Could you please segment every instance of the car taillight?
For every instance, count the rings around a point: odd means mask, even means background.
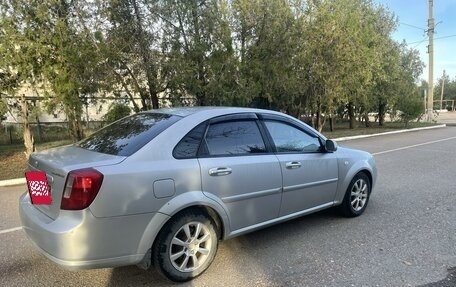
[[[87,208],[93,201],[101,187],[103,179],[103,175],[98,171],[94,169],[81,169],[72,171],[68,174],[63,193],[61,205],[61,209],[66,210],[79,210]]]

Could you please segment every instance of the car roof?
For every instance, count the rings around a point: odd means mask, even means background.
[[[199,113],[203,113],[206,111],[217,111],[229,113],[253,112],[257,113],[260,112],[264,113],[266,112],[271,113],[275,113],[272,111],[252,108],[232,107],[227,107],[205,106],[201,106],[197,107],[184,107],[164,108],[145,111],[151,113],[158,113],[169,114],[184,117],[194,114]]]
[[[191,125],[204,121],[211,118],[225,115],[241,113],[250,113],[265,114],[276,115],[287,118],[291,120],[299,122],[305,126],[305,129],[318,136],[323,140],[327,139],[325,136],[310,126],[295,118],[289,115],[279,112],[271,110],[262,109],[254,108],[236,107],[216,106],[199,106],[195,107],[181,107],[165,108],[149,110],[143,113],[159,113],[177,116],[182,118],[189,117],[193,118],[190,122]]]

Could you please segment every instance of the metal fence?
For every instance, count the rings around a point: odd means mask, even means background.
[[[47,122],[45,123],[32,123],[30,124],[35,143],[39,143],[71,139],[67,122]],[[20,123],[5,123],[0,125],[0,145],[14,145],[23,143],[23,125]],[[84,129],[85,133],[90,133],[100,128],[105,124],[101,121],[92,121],[85,124]]]

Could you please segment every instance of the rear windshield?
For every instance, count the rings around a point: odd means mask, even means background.
[[[111,124],[101,129],[75,145],[85,149],[102,153],[123,156],[129,156],[133,154],[163,131],[182,118],[174,115],[155,113],[140,113],[122,119]]]

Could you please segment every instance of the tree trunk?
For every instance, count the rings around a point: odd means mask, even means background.
[[[130,90],[128,85],[120,74],[113,68],[111,70],[120,82],[123,88],[127,94],[129,98],[132,103],[134,112],[136,113],[140,112],[140,109],[138,105],[135,101],[134,97]],[[137,89],[138,93],[140,92],[140,89],[136,79],[133,79],[134,84]],[[129,71],[130,73],[130,69],[128,69]]]
[[[316,124],[315,129],[319,131],[321,131],[321,104],[320,97],[317,97],[317,103],[316,120]]]
[[[68,124],[70,135],[72,139],[73,142],[77,142],[83,138],[83,133],[80,118],[80,112],[78,113],[74,107],[66,107],[66,113],[68,120]]]
[[[192,14],[192,18],[194,29],[194,33],[195,45],[197,50],[197,54],[195,55],[196,59],[197,71],[197,76],[198,82],[196,94],[198,104],[201,106],[207,105],[206,92],[203,90],[206,85],[205,75],[204,68],[204,58],[202,53],[201,44],[201,34],[199,29],[200,27],[197,3],[198,2],[194,1],[194,5],[191,12]]]
[[[323,129],[326,122],[326,116],[320,116],[320,122],[321,121],[319,125],[318,131],[321,132],[322,132],[322,128]],[[322,117],[323,119],[322,121],[321,119]]]
[[[145,38],[142,20],[138,6],[136,0],[133,0],[132,3],[134,10],[136,20],[137,24],[138,34],[138,42],[141,50],[143,67],[145,71],[151,105],[153,109],[159,109],[159,102],[157,93],[157,89],[155,73],[155,66],[152,62],[149,48]]]
[[[353,103],[351,102],[349,102],[348,107],[349,124],[349,128],[352,129],[354,129],[355,125],[356,117],[355,118]]]
[[[380,100],[379,102],[378,111],[378,116],[379,126],[383,126],[384,125],[386,109],[386,103]]]
[[[370,127],[370,123],[369,116],[367,112],[364,113],[364,118],[365,126],[366,128]]]
[[[38,116],[36,116],[37,128],[39,142],[43,142],[42,137],[42,133],[41,124]]]
[[[309,125],[313,128],[315,129],[315,116],[314,111],[310,111],[310,121]]]
[[[333,132],[334,130],[334,119],[332,115],[330,115],[329,121],[330,127],[330,131]]]
[[[25,97],[24,93],[21,97],[22,116],[23,118],[23,137],[25,149],[25,154],[27,159],[27,161],[30,156],[35,150],[35,145],[33,135],[30,129],[29,118],[28,120],[29,115],[27,102],[25,98]]]
[[[12,127],[11,127],[8,129],[10,141],[10,144],[13,144],[12,131]]]

